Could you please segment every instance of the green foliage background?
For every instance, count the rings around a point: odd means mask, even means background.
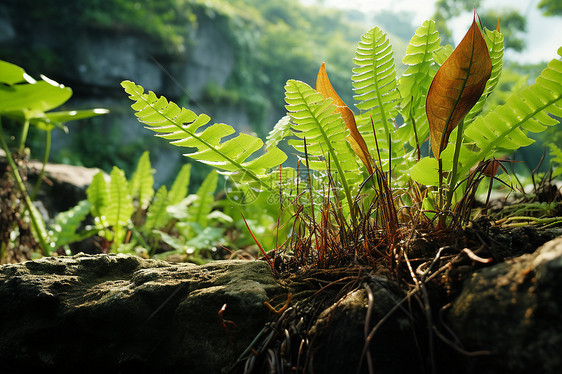
[[[395,14],[380,13],[374,21],[355,11],[342,11],[319,6],[304,6],[297,0],[111,0],[83,0],[79,1],[45,0],[4,0],[0,6],[25,14],[25,19],[16,21],[31,25],[47,24],[53,35],[71,35],[79,30],[110,33],[115,36],[136,34],[159,46],[159,59],[185,59],[191,46],[196,42],[197,31],[202,22],[213,22],[213,27],[220,27],[235,47],[235,67],[224,87],[209,81],[200,100],[210,105],[241,106],[248,112],[250,124],[259,137],[264,138],[276,121],[284,115],[284,84],[289,79],[297,79],[313,85],[320,62],[326,62],[332,84],[345,102],[352,103],[353,90],[349,75],[356,45],[365,29],[375,25],[381,27],[388,34],[396,56],[403,56],[409,38],[417,26]],[[161,144],[141,138],[124,144],[120,139],[118,120],[110,124],[108,119],[94,119],[80,126],[85,130],[72,134],[76,139],[72,147],[54,156],[54,161],[100,167],[109,172],[114,164],[129,173],[143,149],[151,148],[155,157],[158,153]],[[62,56],[46,48],[21,46],[16,50],[7,48],[0,43],[0,56],[24,67],[33,77],[43,74],[74,87],[77,95],[106,97],[113,94],[106,92],[89,92],[88,88],[75,85],[73,81],[60,77],[65,65]],[[513,64],[505,67],[502,84],[490,99],[490,103],[502,103],[512,88],[532,82],[544,66],[538,66],[534,72],[523,66]],[[439,0],[437,5],[442,17],[435,19],[446,23],[449,15],[455,15],[463,9],[465,0]],[[168,95],[180,104],[194,106],[190,97],[175,97]],[[395,60],[397,73],[401,74],[407,67]],[[483,22],[495,22],[495,15],[483,16]],[[34,141],[32,136],[30,145],[41,146],[43,140]],[[202,180],[195,169],[195,186]],[[513,25],[520,21],[520,16],[513,15]],[[556,12],[546,0],[544,8]],[[123,108],[109,108],[116,114]],[[502,31],[506,32],[509,25],[502,24]],[[120,91],[116,81],[115,91]],[[100,143],[105,148],[100,153]]]

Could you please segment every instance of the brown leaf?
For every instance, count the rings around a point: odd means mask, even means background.
[[[447,145],[450,134],[480,98],[484,90],[486,83],[490,76],[492,68],[492,64],[486,43],[474,19],[471,27],[457,47],[439,69],[432,82],[426,100],[426,111],[429,122],[431,138],[431,146],[434,156],[438,158]]]
[[[351,146],[353,150],[360,158],[368,170],[369,174],[373,174],[372,161],[365,140],[359,132],[356,125],[354,114],[339,96],[332,86],[329,80],[324,63],[323,62],[318,74],[316,84],[316,90],[326,98],[332,98],[333,102],[336,106],[336,110],[341,116],[344,121],[346,128],[350,130],[350,134],[347,136],[347,140]]]
[[[497,159],[488,160],[487,163],[486,167],[482,170],[482,174],[489,177],[493,177],[496,176],[500,166],[500,161],[506,160],[505,159],[505,157],[501,157]],[[471,174],[475,173],[481,166],[484,163],[481,161],[470,169]]]

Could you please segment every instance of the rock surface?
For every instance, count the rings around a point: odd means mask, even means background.
[[[453,304],[448,316],[451,326],[468,350],[488,350],[490,354],[472,362],[472,372],[487,373],[562,373],[562,236],[545,244],[532,254],[523,255],[505,262],[476,272],[466,284],[461,294]]]
[[[79,202],[87,198],[86,190],[93,179],[94,175],[98,173],[101,169],[62,164],[48,163],[45,166],[45,170],[42,182],[35,200],[43,214],[46,221],[55,217],[57,213],[68,210],[73,207]],[[30,160],[25,163],[26,167],[23,171],[27,181],[29,182],[28,191],[32,190],[41,172],[43,165],[40,161]],[[4,150],[0,149],[0,170],[5,170],[7,166],[6,156]]]
[[[108,372],[220,373],[221,369],[234,361],[250,342],[251,337],[245,331],[260,331],[269,316],[263,303],[282,291],[265,262],[219,261],[203,266],[188,264],[174,264],[124,255],[78,255],[73,257],[47,258],[15,265],[2,265],[0,279],[0,371],[5,373],[31,369],[54,368],[61,371]],[[226,308],[221,317],[234,323],[223,326],[218,313],[226,303]]]
[[[176,264],[124,255],[83,255],[48,258],[0,267],[0,372],[20,372],[32,369],[55,369],[61,372],[127,372],[204,373],[243,372],[246,359],[234,366],[240,356],[253,358],[248,346],[263,354],[252,363],[254,373],[285,365],[285,373],[297,362],[310,373],[332,373],[355,372],[361,360],[360,372],[366,372],[370,361],[375,373],[430,372],[432,367],[439,373],[558,373],[562,371],[562,360],[559,349],[562,342],[562,241],[561,237],[549,242],[536,251],[477,271],[468,280],[463,290],[442,317],[435,307],[433,321],[444,336],[451,336],[442,326],[447,325],[459,339],[461,348],[469,352],[484,351],[488,354],[473,357],[460,355],[433,334],[434,359],[430,357],[427,316],[417,302],[419,294],[408,300],[406,292],[394,282],[379,275],[367,274],[358,281],[352,275],[344,287],[339,274],[319,281],[310,276],[296,281],[292,278],[277,279],[264,261],[218,261],[206,265]],[[285,311],[277,315],[263,305],[266,300],[279,309],[289,296],[294,296]],[[379,324],[365,355],[365,337]]]

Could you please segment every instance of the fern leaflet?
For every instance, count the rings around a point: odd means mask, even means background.
[[[277,146],[278,143],[290,134],[290,116],[284,116],[276,123],[274,127],[269,133],[266,140],[266,149]]]

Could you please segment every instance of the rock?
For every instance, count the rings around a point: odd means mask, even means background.
[[[129,255],[83,255],[49,258],[0,266],[0,372],[20,372],[35,369],[55,369],[60,372],[121,372],[210,373],[233,372],[261,373],[273,367],[284,367],[287,372],[297,365],[308,373],[368,372],[368,356],[374,373],[535,373],[552,374],[562,372],[562,362],[558,349],[562,343],[562,240],[562,236],[545,244],[533,254],[527,254],[475,271],[444,316],[440,311],[443,301],[430,288],[431,310],[420,307],[421,295],[408,294],[397,282],[373,273],[359,275],[355,269],[318,270],[297,277],[288,275],[277,279],[264,261],[218,261],[201,266],[144,259]],[[488,351],[486,355],[470,357],[457,353],[449,342],[440,340],[438,336],[453,337],[448,331],[453,331],[465,352]],[[378,326],[370,342],[368,354],[363,355],[366,337]],[[280,313],[276,315],[263,305],[271,301]],[[429,326],[426,311],[433,317]]]
[[[228,79],[232,74],[236,64],[235,46],[231,37],[221,20],[210,19],[202,12],[198,12],[197,18],[200,22],[196,30],[194,45],[185,44],[188,57],[186,61],[173,67],[174,76],[183,84],[182,88],[171,84],[167,88],[172,95],[179,97],[187,94],[191,100],[201,100],[205,89],[207,85],[213,84],[219,87],[225,87]]]
[[[234,361],[270,317],[263,303],[282,291],[265,262],[255,261],[218,261],[202,266],[190,264],[174,264],[127,255],[101,255],[91,256],[82,254],[71,257],[46,258],[13,265],[4,265],[0,269],[0,372],[20,372],[32,369],[55,368],[60,371],[109,372],[219,373],[221,369]],[[222,316],[227,321],[223,327],[218,313],[226,303],[226,308]]]
[[[377,373],[398,373],[417,372],[423,365],[417,352],[414,334],[414,321],[409,316],[405,308],[395,313],[391,310],[406,295],[395,283],[383,278],[376,277],[368,286],[372,293],[373,301],[372,311],[368,312],[368,298],[365,286],[346,295],[321,313],[310,332],[310,336],[314,337],[311,343],[314,359],[312,364],[315,373],[355,373],[360,365],[363,373],[367,373],[367,361],[365,357],[361,360],[362,352],[365,346],[365,339],[368,334],[365,330],[365,325],[368,314],[371,322],[367,329],[369,333],[382,318],[389,317],[388,321],[380,325],[374,335],[369,347],[370,355]]]
[[[41,185],[37,199],[40,200],[47,211],[49,218],[54,218],[57,213],[68,210],[73,207],[79,202],[87,198],[86,191],[93,179],[94,175],[101,170],[97,168],[90,168],[61,164],[56,164],[48,163],[45,168],[44,180]],[[42,163],[33,160],[28,162],[28,178],[31,184],[35,184],[42,167]]]
[[[61,164],[48,163],[45,167],[45,173],[35,203],[40,204],[45,219],[53,218],[58,213],[69,209],[75,206],[78,202],[87,198],[86,189],[92,181],[94,175],[98,173],[101,169]],[[28,182],[28,191],[32,191],[43,166],[41,162],[34,160],[30,160],[25,163],[26,167],[22,171]],[[0,170],[5,170],[7,166],[6,156],[4,150],[0,149]]]
[[[546,243],[534,253],[521,256],[481,270],[473,274],[448,314],[449,323],[467,350],[488,350],[490,354],[472,362],[472,367],[468,372],[491,373],[562,373],[562,358],[560,354],[562,345],[562,236]]]

